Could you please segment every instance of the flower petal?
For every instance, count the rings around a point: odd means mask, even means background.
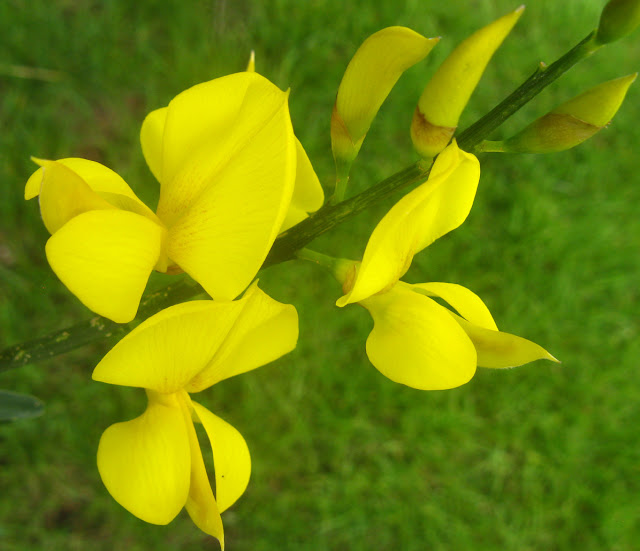
[[[533,342],[518,336],[504,332],[491,330],[473,324],[450,312],[467,334],[475,346],[478,357],[477,363],[479,367],[494,368],[505,368],[519,366],[540,359],[546,359],[551,361],[558,362],[558,360],[542,347]]]
[[[346,69],[338,90],[331,126],[332,146],[335,158],[346,158],[353,160],[378,110],[403,72],[424,58],[438,42],[438,38],[428,39],[406,27],[392,26],[381,30],[368,37],[358,49]]]
[[[109,210],[115,208],[91,189],[85,181],[74,171],[62,163],[54,161],[37,160],[42,166],[32,177],[27,184],[28,187],[35,176],[40,173],[41,179],[39,191],[39,199],[41,215],[46,228],[52,235],[72,218],[82,213],[93,210]]]
[[[439,282],[432,282],[410,285],[399,281],[399,285],[404,285],[414,290],[427,296],[436,296],[441,298],[451,305],[463,317],[470,322],[481,327],[492,330],[497,331],[498,329],[492,316],[489,310],[479,296],[463,286],[455,284]]]
[[[188,407],[186,401],[183,407],[188,433],[191,456],[191,478],[189,492],[185,506],[192,520],[200,530],[218,539],[220,543],[222,551],[224,551],[224,531],[219,509],[213,494],[195,429],[191,417],[191,409],[196,405],[189,400]]]
[[[151,171],[158,181],[162,183],[163,149],[163,138],[168,108],[164,107],[150,112],[144,119],[141,129],[140,138],[143,154],[148,165]]]
[[[165,393],[174,392],[184,387],[193,377],[210,363],[242,312],[244,304],[240,301],[230,302],[215,302],[208,299],[178,304],[165,309],[146,320],[114,346],[96,367],[92,376],[94,380],[120,385],[146,388]]]
[[[202,423],[210,440],[213,456],[215,470],[216,492],[216,501],[220,514],[230,507],[243,494],[249,482],[251,470],[251,462],[248,447],[242,435],[231,425],[198,403],[192,401],[195,412]]]
[[[208,187],[218,186],[218,174],[231,162],[236,163],[235,156],[252,142],[254,136],[266,126],[273,117],[279,117],[287,108],[287,95],[264,77],[256,73],[245,72],[226,76],[194,86],[175,97],[169,104],[164,125],[162,152],[161,192],[157,215],[170,227]],[[291,128],[279,132],[292,134]],[[282,143],[282,136],[278,136],[277,143]],[[264,154],[269,155],[269,148]]]
[[[145,412],[134,420],[112,425],[103,433],[98,447],[97,462],[101,478],[112,497],[131,513],[145,521],[156,524],[168,524],[178,513],[186,503],[190,482],[190,459],[189,442],[183,414],[175,398],[167,397],[162,402],[151,399]]]
[[[48,240],[46,247],[47,258],[53,270],[63,283],[89,308],[99,314],[119,323],[129,322],[134,318],[148,278],[160,255],[163,229],[143,216],[128,212],[115,210],[96,210],[81,214],[71,219]]]
[[[225,339],[208,365],[194,377],[184,388],[189,392],[198,392],[222,380],[254,369],[277,359],[295,348],[298,336],[298,318],[295,306],[278,303],[257,287],[257,283],[249,288],[241,300],[236,301],[243,309]]]
[[[322,187],[310,161],[300,141],[296,137],[296,175],[295,184],[290,206],[280,231],[283,232],[301,221],[308,216],[308,213],[314,212],[322,206],[324,201],[324,193]]]
[[[384,375],[394,381],[417,389],[434,390],[454,388],[468,382],[474,375],[476,368],[476,352],[470,339],[445,309],[430,298],[398,286],[387,292],[368,298],[360,303],[373,315],[374,327],[367,341],[367,354],[372,364]]]
[[[116,173],[102,164],[82,158],[67,158],[56,161],[34,159],[33,160],[42,166],[29,178],[25,188],[25,198],[27,199],[40,195],[40,206],[43,220],[50,233],[54,233],[71,218],[83,212],[93,210],[117,208],[140,214],[159,224],[159,221],[155,215],[135,194],[122,178]]]
[[[216,300],[232,300],[248,286],[262,264],[283,222],[291,200],[295,176],[295,145],[287,105],[284,101],[281,106],[261,128],[255,129],[244,117],[245,113],[255,113],[255,108],[243,110],[243,120],[236,119],[239,133],[243,128],[248,135],[241,148],[236,148],[224,167],[216,167],[215,182],[202,191],[196,200],[169,231],[168,256],[204,287],[208,294]],[[202,157],[201,162],[205,172],[217,161]],[[168,119],[166,134],[170,131]]]
[[[351,291],[337,301],[338,307],[360,301],[395,284],[408,269],[415,254],[443,235],[461,225],[467,217],[473,203],[479,179],[480,170],[477,158],[459,149],[455,141],[440,154],[435,162],[428,180],[396,203],[375,228],[369,240],[354,284]]]

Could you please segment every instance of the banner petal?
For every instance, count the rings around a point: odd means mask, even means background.
[[[296,159],[294,138],[286,102],[241,148],[236,150],[232,159],[216,174],[215,184],[208,187],[169,230],[168,256],[204,287],[208,294],[216,300],[231,300],[240,294],[255,277],[278,233],[290,204],[294,184]]]

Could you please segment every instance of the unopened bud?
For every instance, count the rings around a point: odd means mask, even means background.
[[[454,133],[461,114],[492,56],[516,23],[524,10],[524,5],[477,31],[457,46],[442,64],[427,84],[419,101],[412,121],[411,134],[415,148],[422,157],[429,158],[436,155],[446,147]]]
[[[620,107],[629,87],[636,77],[637,73],[606,82],[596,86],[556,108],[531,124],[519,133],[501,143],[500,150],[508,152],[545,153],[561,151],[574,147],[592,136],[608,124]]]
[[[634,31],[640,24],[640,0],[610,0],[603,9],[596,35],[596,42],[602,45],[615,41]]]
[[[337,96],[331,119],[331,130],[332,148],[338,171],[338,177],[346,177],[351,163],[357,155],[371,124],[381,105],[403,72],[426,56],[440,39],[436,38],[428,39],[406,27],[393,26],[383,29],[368,37],[357,51],[347,67],[338,90]]]

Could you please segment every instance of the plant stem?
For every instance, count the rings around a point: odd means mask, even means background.
[[[136,320],[126,325],[121,325],[98,316],[40,338],[9,347],[0,352],[0,372],[52,357],[90,343],[105,339],[117,337],[129,331],[144,319],[169,306],[194,297],[204,292],[199,284],[186,279],[146,296],[141,303]],[[336,204],[330,201],[315,213],[278,237],[264,263],[263,268],[293,259],[297,252],[319,236],[341,223],[403,188],[420,183],[428,178],[432,163],[418,161],[359,194]],[[542,66],[509,96],[492,110],[460,134],[457,140],[460,148],[471,151],[508,118],[574,65],[601,47],[594,39],[595,31],[584,39],[550,66]]]
[[[470,151],[506,120],[574,65],[583,59],[589,56],[602,46],[595,41],[595,31],[593,31],[575,46],[552,64],[548,66],[541,63],[532,75],[512,93],[488,113],[461,133],[457,139],[459,147],[465,150]]]

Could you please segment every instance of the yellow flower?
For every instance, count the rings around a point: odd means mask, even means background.
[[[93,379],[112,384],[144,388],[148,397],[146,412],[133,420],[112,425],[103,434],[99,443],[97,463],[104,484],[115,500],[137,517],[154,524],[168,524],[185,507],[196,525],[205,532],[217,538],[224,549],[223,529],[220,514],[240,497],[248,484],[250,473],[250,455],[244,439],[236,429],[190,398],[189,393],[197,393],[224,379],[257,368],[294,349],[298,335],[298,321],[295,307],[275,302],[253,284],[241,299],[233,302],[195,301],[172,306],[149,318],[123,339],[106,355],[93,372]],[[193,421],[202,424],[210,441],[215,465],[215,498],[211,489]]]
[[[116,173],[96,162],[74,158],[39,162],[41,166],[26,183],[25,199],[39,195],[43,221],[52,235],[46,246],[47,261],[64,284],[90,309],[119,323],[133,320],[150,271],[184,271],[200,283],[213,299],[233,300],[251,283],[281,228],[300,220],[311,203],[317,203],[317,194],[309,196],[308,189],[317,189],[317,178],[305,153],[294,137],[287,104],[288,95],[259,74],[243,72],[197,85],[176,96],[167,107],[149,113],[141,129],[142,151],[151,170],[162,186],[156,215],[150,211]]]
[[[479,164],[476,157],[459,149],[455,141],[437,157],[428,180],[398,202],[379,223],[368,242],[362,263],[342,264],[337,275],[341,279],[346,294],[337,301],[338,306],[358,302],[368,310],[374,319],[374,327],[367,341],[367,353],[372,364],[388,378],[414,388],[429,390],[453,388],[469,381],[475,372],[477,366],[497,368],[511,367],[542,358],[555,360],[548,352],[533,342],[498,330],[488,309],[477,295],[458,285],[437,282],[412,285],[399,281],[409,268],[414,255],[440,237],[463,223],[472,206],[480,176]],[[455,309],[457,314],[441,305],[429,297],[439,297]]]

